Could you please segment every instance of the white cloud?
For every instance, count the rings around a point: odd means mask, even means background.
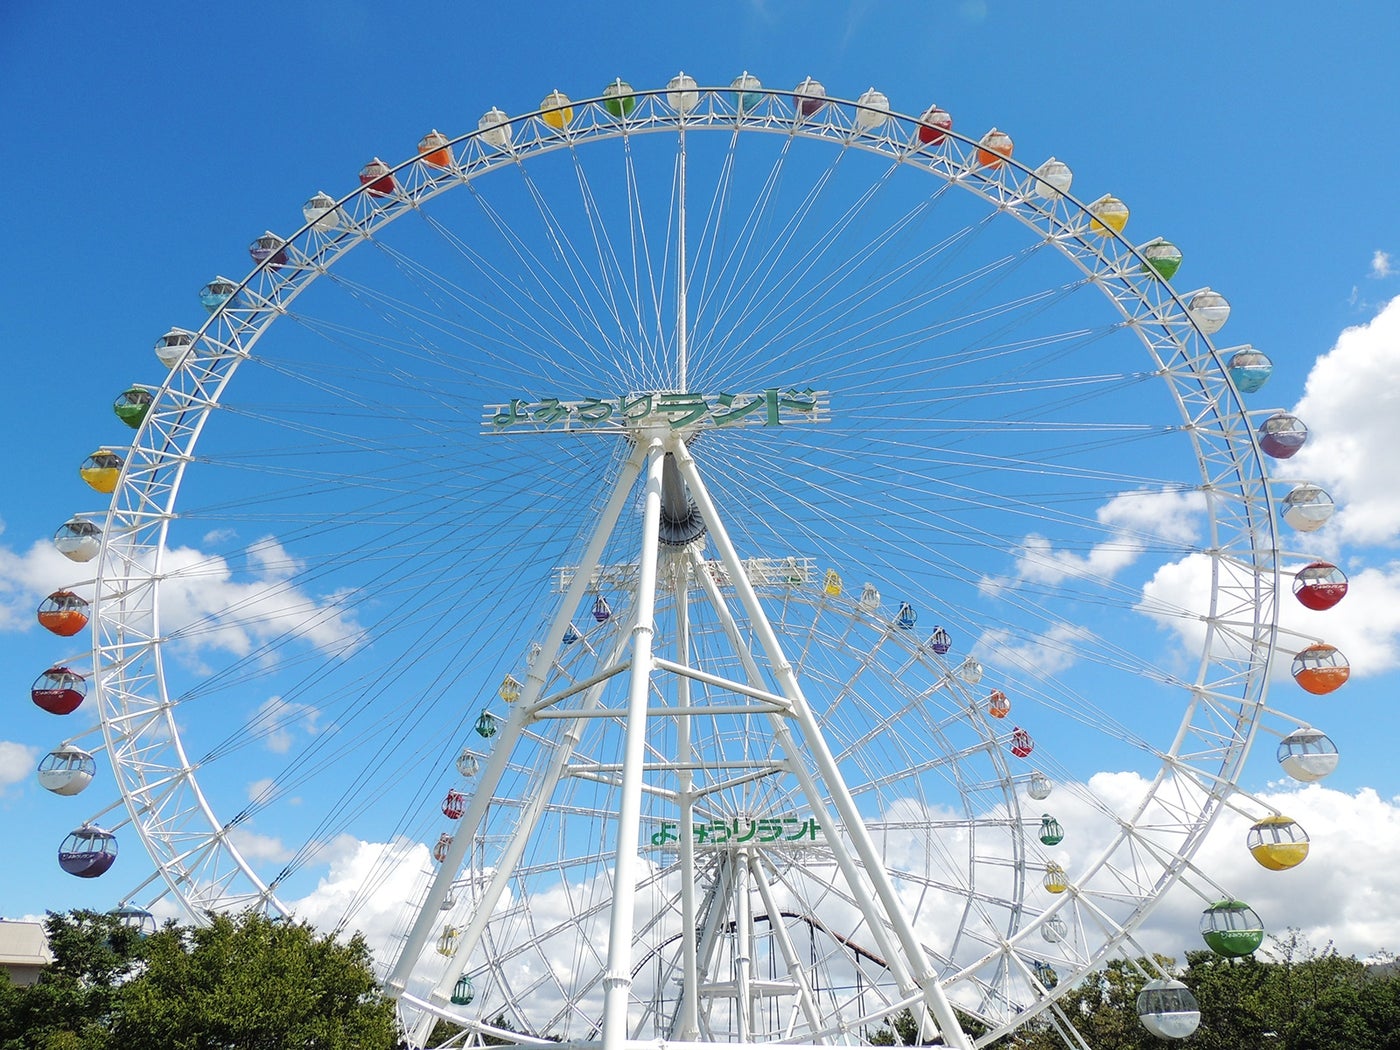
[[[1280,935],[1293,926],[1319,947],[1333,940],[1340,952],[1364,957],[1400,943],[1400,912],[1387,904],[1400,894],[1400,798],[1385,799],[1370,787],[1347,793],[1318,784],[1300,785],[1287,780],[1287,786],[1259,794],[1262,805],[1236,798],[1244,813],[1226,809],[1216,821],[1192,859],[1192,869],[1157,901],[1135,936],[1141,948],[1182,959],[1186,951],[1204,947],[1199,932],[1200,917],[1212,899],[1221,893],[1245,901],[1258,913],[1268,933]],[[1118,828],[1101,806],[1123,817],[1132,812],[1151,782],[1136,772],[1100,772],[1085,784],[1059,783],[1044,805],[1062,824],[1066,833],[1063,843],[1047,852],[1066,868],[1071,884],[1108,845]],[[1311,853],[1299,867],[1281,872],[1266,870],[1249,853],[1245,841],[1251,823],[1269,812],[1270,806],[1297,821],[1311,837]],[[1149,808],[1142,823],[1151,835],[1153,824],[1168,810]],[[1167,779],[1157,798],[1170,798],[1183,786]],[[1028,896],[1033,908],[1051,903],[1036,889]]]
[[[400,945],[408,902],[420,900],[425,891],[433,865],[426,845],[405,840],[388,843],[365,842],[345,833],[324,845],[314,861],[329,866],[314,890],[299,899],[288,902],[297,917],[325,930],[353,929],[365,935],[381,973],[393,962]]]
[[[1297,926],[1315,945],[1334,941],[1340,951],[1364,956],[1400,943],[1400,912],[1383,904],[1400,896],[1400,799],[1386,799],[1367,787],[1350,794],[1317,784],[1272,790],[1261,796],[1264,806],[1245,803],[1251,815],[1225,811],[1192,860],[1200,875],[1191,875],[1164,894],[1135,936],[1140,947],[1178,957],[1202,945],[1198,929],[1202,911],[1219,893],[1245,900],[1257,911],[1272,934]],[[326,844],[317,860],[328,867],[315,889],[290,903],[298,916],[326,930],[357,929],[365,934],[382,969],[392,962],[414,902],[421,899],[432,869],[426,845],[411,842],[373,843],[343,835]],[[543,936],[536,950],[503,956],[512,975],[531,986],[543,1013],[553,1008],[559,990],[574,981],[595,981],[604,960],[588,951],[606,942],[607,911],[591,912],[589,908],[611,896],[606,872],[579,883],[540,885],[530,900],[531,921],[503,924],[494,945],[501,950],[528,928]],[[1048,853],[1066,866],[1072,884],[1117,834],[1113,814],[1130,814],[1151,783],[1136,771],[1097,773],[1086,784],[1060,783],[1044,806],[1064,824],[1066,841]],[[1272,806],[1298,821],[1312,836],[1312,855],[1298,868],[1284,872],[1266,871],[1248,853],[1244,839],[1250,823],[1267,812]],[[936,889],[912,902],[934,943],[946,943],[945,921],[962,910],[951,896],[945,909]],[[921,819],[956,823],[957,813],[922,808],[902,799],[884,817],[899,826]],[[649,881],[645,867],[637,903],[639,919],[648,919],[676,887]],[[849,902],[836,895],[821,900],[822,916],[831,926],[848,932],[859,928]],[[892,864],[916,871],[924,861],[905,834],[886,844]],[[1033,877],[1026,901],[1032,910],[1055,903],[1037,887],[1040,859],[1029,859]],[[967,837],[954,826],[939,834],[936,846],[960,853]],[[804,883],[796,872],[774,890],[781,908]],[[413,985],[420,989],[442,962],[429,950]],[[1031,952],[1055,952],[1033,933],[1024,947]],[[1169,811],[1148,809],[1143,822],[1149,827]],[[672,930],[674,915],[651,933],[658,939]],[[1011,888],[988,883],[978,889],[993,896]],[[504,915],[519,906],[507,896],[496,911]],[[1161,790],[1166,797],[1182,786],[1168,780]],[[489,982],[478,983],[479,997],[491,996]],[[1357,849],[1364,847],[1366,864],[1354,863]],[[442,916],[460,926],[466,916]],[[572,918],[590,912],[575,928]]]
[[[292,556],[283,545],[271,537],[265,537],[248,546],[247,553],[249,561],[255,568],[255,575],[263,581],[289,580],[304,568],[304,563]]]
[[[275,754],[286,754],[294,743],[293,729],[299,729],[309,736],[315,736],[322,727],[318,724],[322,712],[312,705],[287,701],[277,695],[262,703],[249,721],[249,731],[252,736],[262,738],[266,747]]]
[[[83,587],[74,587],[74,581],[89,575],[84,568],[63,557],[49,541],[36,541],[27,550],[19,551],[0,545],[0,630],[28,630],[37,626],[36,610],[43,598],[54,591],[66,587],[85,593]],[[5,527],[0,522],[0,533]]]
[[[247,548],[249,571],[238,575],[226,558],[187,547],[176,547],[165,551],[161,604],[164,632],[197,652],[210,646],[246,656],[255,646],[287,636],[300,637],[330,654],[343,653],[361,645],[366,638],[343,594],[316,597],[293,581],[301,566],[274,540],[266,537]]]
[[[1319,638],[1343,650],[1356,676],[1376,675],[1400,667],[1400,561],[1346,555],[1347,549],[1365,545],[1394,545],[1400,538],[1400,458],[1393,453],[1400,444],[1400,298],[1395,298],[1367,324],[1346,329],[1329,352],[1318,359],[1308,377],[1305,394],[1293,410],[1310,428],[1309,443],[1283,468],[1289,476],[1311,479],[1329,490],[1339,506],[1335,517],[1321,532],[1302,536],[1285,532],[1285,541],[1341,563],[1350,576],[1350,590],[1340,605],[1323,613],[1306,610],[1290,595],[1291,574],[1303,565],[1302,557],[1288,567],[1279,601],[1281,640],[1275,675],[1286,674],[1293,652]],[[1187,650],[1198,651],[1206,631],[1200,616],[1207,609],[1211,564],[1202,554],[1160,566],[1144,587],[1140,609],[1179,636]]]
[[[0,794],[4,794],[8,788],[25,780],[34,771],[39,758],[39,752],[37,748],[15,742],[0,740]]]
[[[1370,275],[1374,278],[1386,278],[1394,273],[1391,256],[1388,252],[1381,250],[1376,250],[1373,254],[1371,262]]]
[[[264,537],[246,548],[247,569],[238,573],[228,559],[189,547],[170,547],[163,556],[161,605],[164,631],[188,657],[214,647],[245,656],[256,646],[290,636],[301,638],[330,655],[347,653],[365,643],[367,634],[357,621],[346,591],[317,596],[296,581],[305,566],[272,537]],[[28,630],[37,625],[35,610],[46,595],[66,586],[91,599],[90,591],[74,581],[92,576],[96,565],[79,566],[62,556],[48,541],[36,541],[23,552],[0,545],[0,630]]]
[[[1011,577],[984,577],[978,585],[984,593],[995,595],[1022,582],[1057,584],[1069,578],[1107,581],[1138,560],[1153,541],[1178,545],[1190,543],[1196,535],[1204,502],[1202,494],[1194,491],[1181,492],[1144,489],[1120,493],[1097,510],[1096,518],[1109,534],[1108,538],[1093,545],[1085,554],[1055,549],[1049,538],[1033,533],[1025,536],[1015,554],[1015,566]]]
[[[242,827],[231,829],[228,835],[230,841],[243,857],[253,863],[264,861],[283,863],[291,858],[292,853],[282,842],[280,838],[261,834]]]
[[[1350,661],[1354,677],[1381,675],[1400,666],[1400,563],[1351,571],[1347,596],[1333,609],[1321,612],[1305,609],[1291,594],[1292,575],[1305,563],[1300,561],[1285,567],[1278,606],[1280,633],[1275,669],[1276,676],[1288,674],[1293,653],[1318,639],[1338,647]],[[1204,643],[1206,627],[1201,617],[1208,608],[1212,564],[1206,555],[1191,555],[1184,559],[1161,566],[1143,588],[1143,599],[1137,608],[1177,635],[1187,651],[1198,652]]]
[[[1400,430],[1400,300],[1399,296],[1386,304],[1370,322],[1344,330],[1331,350],[1317,360],[1308,377],[1305,392],[1293,411],[1310,429],[1309,443],[1287,464],[1287,475],[1310,478],[1328,490],[1340,508],[1323,532],[1336,542],[1393,543],[1400,534]]]
[[[1300,823],[1312,839],[1310,857],[1296,868],[1282,872],[1269,871],[1258,864],[1244,847],[1250,819],[1232,811],[1218,820],[1194,861],[1227,891],[1253,907],[1271,933],[1282,933],[1287,927],[1297,927],[1317,946],[1333,940],[1341,952],[1363,957],[1400,944],[1400,912],[1387,904],[1400,894],[1400,800],[1381,798],[1373,788],[1362,788],[1352,795],[1316,784],[1261,795],[1262,799]],[[1166,915],[1188,911],[1199,919],[1198,899],[1181,889],[1173,892]],[[1185,937],[1188,930],[1178,925],[1177,936]]]
[[[1082,627],[1066,623],[1052,625],[1047,631],[1020,639],[1004,629],[990,629],[983,632],[973,648],[985,661],[999,667],[1014,668],[1022,673],[1041,678],[1059,673],[1073,664],[1083,642],[1092,637],[1091,633]]]
[[[1136,560],[1141,552],[1141,545],[1116,541],[1095,544],[1087,554],[1055,549],[1051,541],[1042,535],[1032,533],[1025,536],[1015,552],[1015,568],[1013,578],[985,578],[980,585],[985,593],[995,593],[1021,582],[1056,584],[1068,578],[1109,579]]]

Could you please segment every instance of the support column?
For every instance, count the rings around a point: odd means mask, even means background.
[[[691,716],[678,718],[677,731],[678,789],[679,802],[678,825],[678,857],[680,870],[682,925],[681,937],[682,975],[682,998],[677,1023],[671,1035],[671,1039],[692,1040],[699,1038],[698,1009],[699,981],[697,943],[697,911],[694,840],[691,831],[694,821],[693,772],[689,767],[694,760],[691,739]],[[676,559],[677,661],[687,665],[690,660],[688,595],[691,569],[689,559],[680,556]],[[690,707],[690,679],[684,675],[676,677],[678,705],[684,709]]]
[[[754,855],[750,860],[750,871],[769,919],[769,926],[775,941],[783,957],[789,979],[797,986],[798,1006],[812,1031],[821,1029],[821,1020],[810,982],[783,920],[778,902],[774,894],[761,855]]]
[[[639,866],[640,816],[644,770],[648,702],[651,682],[662,480],[665,450],[659,436],[644,438],[648,458],[636,600],[636,620],[633,629],[633,651],[623,748],[623,772],[613,878],[613,901],[611,909],[602,1030],[602,1050],[622,1050],[628,1037],[627,1019],[632,981],[632,950],[637,873]]]
[[[753,961],[754,933],[749,884],[748,851],[741,848],[734,857],[734,891],[735,925],[732,962],[739,1041],[743,1043],[753,1040],[754,998],[751,985]]]

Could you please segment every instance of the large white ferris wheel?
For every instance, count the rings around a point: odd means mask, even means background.
[[[500,1035],[528,1045],[718,1042],[862,1043],[904,1009],[950,1046],[988,1043],[1036,1015],[1078,1040],[1055,997],[1111,955],[1143,955],[1134,931],[1177,881],[1202,895],[1211,946],[1246,950],[1260,921],[1190,859],[1223,806],[1254,813],[1260,862],[1286,867],[1307,851],[1300,828],[1237,790],[1245,758],[1262,734],[1292,776],[1316,780],[1337,762],[1328,737],[1271,706],[1268,670],[1280,645],[1311,693],[1345,680],[1345,662],[1322,639],[1278,639],[1281,572],[1310,607],[1325,608],[1346,590],[1338,570],[1292,551],[1331,511],[1326,494],[1280,467],[1307,435],[1296,418],[1247,403],[1271,369],[1255,349],[1212,345],[1230,309],[1218,292],[1173,287],[1181,253],[1164,239],[1134,243],[1119,199],[1079,200],[1065,163],[1022,164],[1004,132],[964,137],[941,109],[902,117],[877,90],[838,101],[813,80],[778,93],[747,75],[720,89],[680,76],[654,92],[617,83],[587,102],[554,93],[523,117],[490,110],[469,135],[428,135],[405,163],[367,165],[353,194],[313,197],[298,231],[255,239],[251,274],[205,285],[206,323],[161,337],[164,382],[132,386],[116,405],[135,439],[94,453],[82,473],[112,504],[65,524],[58,546],[97,573],[46,602],[49,626],[93,625],[90,672],[55,662],[34,689],[53,711],[78,702],[91,678],[102,741],[76,736],[46,758],[40,780],[66,795],[86,787],[105,749],[122,798],[64,843],[63,867],[84,876],[111,868],[118,836],[145,846],[156,872],[122,902],[136,915],[175,903],[192,915],[245,906],[360,925],[393,921],[382,964],[416,1045],[444,1018],[466,1043]],[[1165,978],[1143,1015],[1154,1031],[1195,1025],[1189,997]]]

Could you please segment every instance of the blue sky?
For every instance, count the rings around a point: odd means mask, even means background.
[[[9,243],[0,295],[0,333],[11,369],[10,460],[0,538],[0,656],[12,697],[0,739],[27,749],[53,746],[53,723],[24,694],[52,648],[29,619],[40,593],[23,573],[26,553],[86,500],[74,472],[97,442],[121,440],[106,406],[127,383],[161,376],[148,348],[166,327],[203,321],[194,292],[215,273],[245,273],[245,245],[263,229],[290,230],[311,192],[346,193],[370,156],[401,160],[430,127],[460,134],[490,105],[520,113],[554,87],[582,98],[620,74],[636,87],[659,87],[682,68],[704,84],[727,83],[746,68],[774,87],[817,76],[834,96],[854,97],[873,84],[903,113],[938,102],[967,130],[999,126],[1015,136],[1018,156],[1068,160],[1086,200],[1109,191],[1130,203],[1137,234],[1170,236],[1187,254],[1185,288],[1211,284],[1231,299],[1230,343],[1248,340],[1276,361],[1267,404],[1297,406],[1314,365],[1348,327],[1370,323],[1400,290],[1400,208],[1392,189],[1400,158],[1389,97],[1400,18],[1392,4],[1341,4],[1323,20],[1301,3],[1261,8],[1194,3],[1135,8],[1105,3],[969,3],[809,4],[771,2],[681,6],[614,17],[583,15],[572,5],[418,5],[411,16],[366,5],[245,4],[192,14],[187,5],[151,3],[134,12],[93,7],[80,17],[38,6],[0,12],[0,84],[13,101],[0,116],[11,182],[0,208]],[[1360,871],[1341,835],[1318,847],[1308,869],[1349,870],[1362,889],[1389,890],[1400,841],[1391,750],[1398,625],[1383,612],[1400,521],[1382,504],[1350,528],[1356,542],[1333,541],[1351,571],[1373,570],[1377,592],[1349,598],[1355,630],[1380,667],[1360,666],[1346,690],[1308,712],[1345,752],[1317,820],[1373,836],[1375,872]],[[52,859],[66,819],[30,778],[0,780],[0,827],[13,845],[0,878],[0,915],[106,902],[114,887],[62,877]],[[1320,415],[1365,449],[1396,435],[1384,420],[1351,411],[1338,379],[1309,393]],[[1397,946],[1400,929],[1366,930],[1343,907],[1299,920],[1347,952]],[[1351,455],[1335,429],[1339,483],[1373,497],[1400,486],[1393,459]],[[1376,404],[1394,396],[1395,344],[1357,339],[1356,358],[1374,365]],[[121,880],[134,881],[141,860],[136,842],[126,842]],[[1268,761],[1251,787],[1268,790]]]

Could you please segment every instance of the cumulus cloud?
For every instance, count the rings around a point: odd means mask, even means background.
[[[1287,474],[1317,482],[1330,491],[1339,507],[1334,519],[1319,532],[1287,539],[1295,547],[1310,548],[1342,565],[1351,579],[1346,600],[1326,613],[1306,610],[1288,592],[1292,574],[1306,562],[1302,556],[1287,565],[1278,607],[1281,636],[1275,675],[1286,674],[1293,652],[1318,639],[1337,646],[1346,654],[1357,677],[1378,675],[1400,667],[1400,560],[1375,554],[1400,539],[1400,461],[1392,451],[1400,445],[1400,298],[1395,298],[1366,324],[1346,329],[1329,352],[1318,359],[1308,377],[1305,393],[1293,410],[1310,428],[1309,443],[1286,465]],[[1144,587],[1138,608],[1178,635],[1187,651],[1198,651],[1206,635],[1202,617],[1209,605],[1211,562],[1205,555],[1192,555],[1160,566]]]
[[[1199,931],[1200,916],[1211,901],[1227,895],[1245,901],[1258,913],[1267,931],[1276,935],[1296,927],[1315,945],[1333,941],[1341,952],[1365,957],[1400,944],[1400,912],[1384,904],[1400,893],[1400,798],[1385,798],[1370,787],[1350,793],[1315,784],[1287,783],[1258,794],[1258,802],[1241,797],[1214,822],[1182,879],[1154,903],[1134,938],[1141,948],[1182,959],[1185,951],[1203,947]],[[1135,771],[1098,772],[1085,783],[1059,783],[1045,804],[1066,829],[1064,841],[1047,854],[1065,867],[1071,885],[1110,844],[1117,832],[1116,818],[1129,816],[1146,794],[1151,781]],[[1298,822],[1311,837],[1311,854],[1300,866],[1280,873],[1263,868],[1249,852],[1245,842],[1251,823],[1275,810]],[[1149,807],[1139,823],[1149,837],[1176,820],[1170,805],[1180,796],[1199,796],[1189,785],[1167,778],[1156,796],[1168,804]],[[1032,908],[1049,906],[1048,896],[1034,889],[1027,895]],[[1025,947],[1048,950],[1034,935]],[[1356,852],[1365,845],[1365,864],[1356,864]],[[1038,871],[1040,859],[1028,860]],[[1105,886],[1101,872],[1097,888]],[[1066,945],[1070,957],[1076,946]]]
[[[324,845],[315,859],[328,867],[315,888],[300,899],[288,902],[298,917],[324,930],[355,929],[363,934],[371,948],[381,973],[392,963],[402,942],[408,902],[420,900],[425,892],[433,866],[427,846],[401,839],[388,843],[366,842],[344,833]]]
[[[1288,474],[1309,478],[1328,490],[1340,508],[1323,532],[1339,543],[1393,543],[1400,532],[1400,460],[1394,453],[1400,445],[1400,300],[1400,296],[1387,303],[1370,322],[1344,330],[1331,350],[1318,359],[1308,377],[1304,395],[1293,410],[1310,428],[1309,443],[1288,463]]]
[[[0,630],[28,630],[37,626],[36,609],[44,597],[56,590],[66,587],[85,594],[85,588],[73,584],[85,576],[84,568],[63,557],[49,541],[36,541],[23,551],[0,545]],[[0,522],[0,534],[5,530]]]
[[[1038,677],[1045,677],[1059,673],[1073,664],[1082,644],[1093,636],[1090,631],[1080,626],[1060,622],[1040,633],[1027,637],[1014,636],[1007,630],[998,628],[984,631],[973,648],[989,662],[999,667],[1014,668],[1020,672]]]
[[[1374,278],[1385,278],[1394,273],[1391,256],[1387,251],[1377,250],[1373,254],[1370,269],[1370,275]]]
[[[1096,519],[1108,536],[1083,553],[1055,548],[1049,539],[1034,533],[1026,535],[1014,553],[1015,566],[1009,577],[983,577],[979,585],[984,594],[995,595],[1024,582],[1054,585],[1070,578],[1109,581],[1140,558],[1151,544],[1163,542],[1178,545],[1189,543],[1196,535],[1205,500],[1200,492],[1191,491],[1180,492],[1142,489],[1119,494],[1097,510]]]
[[[15,784],[23,782],[34,770],[39,759],[39,749],[20,743],[0,740],[0,796]]]
[[[189,547],[171,547],[164,553],[161,602],[163,633],[190,659],[209,649],[222,649],[241,656],[284,637],[299,637],[330,655],[347,653],[367,641],[367,634],[357,621],[347,592],[316,595],[298,579],[305,566],[272,536],[251,543],[242,554],[247,567],[239,572],[228,558]],[[91,599],[90,588],[75,582],[93,574],[95,565],[81,566],[66,559],[47,541],[36,541],[23,551],[0,545],[0,630],[28,630],[36,625],[35,610],[46,595],[66,586]]]
[[[186,547],[167,549],[163,568],[161,605],[164,633],[195,652],[208,648],[224,649],[240,656],[249,654],[255,646],[288,636],[296,636],[331,654],[348,652],[365,642],[365,634],[347,603],[348,594],[339,593],[318,597],[296,582],[302,565],[274,540],[266,537],[247,548],[248,571],[239,574],[226,558]]]
[[[1193,859],[1193,869],[1155,904],[1127,950],[1157,951],[1179,958],[1202,945],[1198,928],[1203,909],[1220,895],[1248,901],[1272,934],[1296,927],[1316,945],[1334,942],[1340,951],[1365,956],[1400,944],[1400,912],[1383,904],[1400,894],[1400,801],[1365,788],[1352,792],[1292,783],[1267,789],[1256,801],[1236,800],[1245,812],[1223,811]],[[358,929],[365,934],[383,970],[393,960],[415,901],[421,900],[433,867],[425,845],[403,841],[375,844],[344,834],[324,845],[316,861],[328,869],[314,889],[291,903],[298,916],[326,930]],[[529,988],[541,1015],[548,1015],[562,989],[576,982],[594,989],[603,966],[610,881],[605,871],[579,883],[539,883],[529,900],[530,921],[504,923],[492,944],[512,978]],[[1104,771],[1084,783],[1060,782],[1046,804],[1067,830],[1064,842],[1047,854],[1065,865],[1071,884],[1117,835],[1117,819],[1133,812],[1149,788],[1150,779],[1134,771]],[[883,816],[883,824],[899,830],[885,838],[875,829],[889,864],[905,871],[925,869],[931,861],[920,852],[931,841],[935,849],[961,855],[968,838],[954,811],[921,808],[911,800],[899,800]],[[1311,834],[1313,854],[1297,869],[1276,873],[1260,867],[1245,847],[1250,823],[1274,809],[1297,820]],[[832,930],[860,931],[852,903],[841,894],[811,895],[801,873],[792,870],[773,888],[778,908],[814,906]],[[961,914],[961,898],[936,887],[909,902],[931,944],[949,944],[949,925]],[[663,914],[675,887],[653,877],[657,871],[644,863],[637,905],[639,923],[662,916],[650,935],[658,939],[673,932],[678,917]],[[1175,818],[1170,805],[1194,789],[1168,778],[1159,791],[1167,803],[1148,809],[1139,823],[1150,837]],[[1037,849],[1026,859],[1031,913],[1058,901],[1072,919],[1073,895],[1053,900],[1036,885],[1043,858]],[[1077,945],[1052,946],[1032,932],[1022,950],[1052,959],[1064,948],[1066,960],[1074,958]],[[413,986],[420,991],[443,962],[429,951]],[[997,900],[1011,891],[1009,867],[1003,885],[991,881],[978,885],[981,892]],[[923,822],[945,826],[930,841],[912,836],[904,829]],[[539,946],[527,952],[510,942],[528,929],[542,936]],[[1111,908],[1115,882],[1100,875],[1098,906]],[[1071,941],[1093,942],[1097,934],[1071,922]],[[497,912],[515,914],[523,903],[506,897]],[[464,925],[467,912],[444,914],[442,921]],[[1366,864],[1352,864],[1358,843],[1365,843]],[[1004,813],[981,814],[989,831]],[[490,981],[481,981],[477,993],[484,999],[492,996]],[[961,955],[996,946],[964,943]]]
[[[1384,903],[1400,894],[1400,799],[1383,797],[1370,787],[1351,794],[1316,784],[1263,793],[1260,799],[1298,822],[1312,837],[1309,859],[1290,871],[1272,872],[1257,864],[1244,845],[1252,817],[1232,811],[1221,816],[1194,859],[1194,864],[1227,892],[1253,906],[1270,933],[1282,934],[1288,927],[1296,927],[1317,946],[1333,941],[1341,952],[1364,957],[1400,944],[1400,912]],[[1162,945],[1173,941],[1193,947],[1200,941],[1195,929],[1202,909],[1201,898],[1184,886],[1171,890],[1149,922],[1149,935]],[[1364,850],[1365,864],[1356,863],[1356,850]]]
[[[294,742],[294,730],[299,730],[310,736],[314,736],[323,728],[319,723],[321,711],[313,705],[288,701],[275,695],[261,704],[249,721],[249,732],[252,736],[262,738],[265,745],[272,753],[285,754],[290,750]]]
[[[1301,561],[1286,566],[1278,606],[1280,636],[1275,675],[1287,674],[1293,652],[1319,640],[1340,648],[1352,665],[1352,674],[1358,677],[1379,675],[1400,667],[1400,563],[1351,571],[1347,596],[1335,608],[1322,612],[1305,609],[1290,593],[1292,575],[1305,564]],[[1143,588],[1143,598],[1138,608],[1178,636],[1187,652],[1198,652],[1205,642],[1206,626],[1202,618],[1209,606],[1212,566],[1206,555],[1192,555],[1160,567]]]
[[[1394,900],[1400,889],[1400,799],[1381,797],[1373,788],[1362,788],[1353,795],[1316,784],[1265,794],[1262,799],[1301,823],[1311,836],[1313,856],[1297,868],[1279,874],[1262,868],[1241,848],[1250,820],[1231,813],[1213,831],[1201,860],[1228,870],[1273,930],[1296,925],[1316,943],[1334,939],[1342,950],[1364,955],[1400,944],[1400,912],[1377,903]],[[1364,850],[1365,864],[1355,864],[1357,850]]]
[[[243,857],[253,863],[263,861],[283,863],[291,858],[292,853],[279,838],[258,833],[243,827],[231,829],[228,835],[230,841]]]

